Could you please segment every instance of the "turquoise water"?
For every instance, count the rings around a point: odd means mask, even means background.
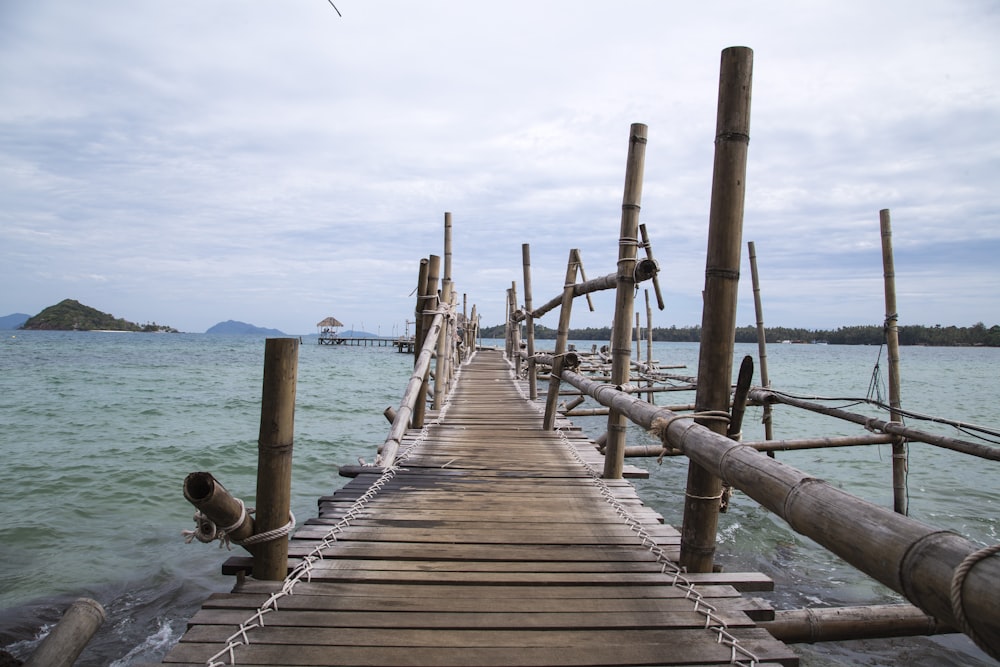
[[[237,495],[253,505],[264,339],[259,337],[4,331],[0,346],[0,490],[0,646],[24,658],[69,602],[84,594],[104,604],[110,616],[78,664],[122,666],[158,660],[182,634],[186,620],[210,592],[229,590],[233,580],[218,573],[229,554],[213,545],[185,544],[179,532],[192,527],[192,509],[182,497],[181,482],[190,471],[209,470]],[[295,423],[293,510],[301,522],[315,514],[315,499],[342,485],[336,466],[371,458],[389,430],[381,411],[398,404],[413,361],[389,348],[321,347],[307,340],[300,350]],[[778,590],[768,596],[779,607],[890,602],[897,597],[796,534],[739,493],[720,523],[720,561],[729,569],[760,569],[778,580]],[[912,517],[959,532],[982,545],[1000,542],[996,464],[914,444],[911,448],[909,490]],[[1000,350],[976,348],[904,348],[901,362],[905,408],[997,426],[993,412],[1000,396],[996,383]],[[767,353],[773,386],[805,394],[865,396],[879,348],[775,344]],[[904,659],[916,665],[991,664],[963,637],[947,636],[798,648],[809,665],[896,664]],[[778,454],[779,459],[828,479],[851,492],[883,505],[892,503],[888,448],[867,447]],[[678,526],[686,467],[680,459],[636,461],[650,469],[652,479],[638,484],[644,498]],[[859,429],[779,408],[774,418],[776,437],[853,434]],[[662,364],[687,364],[681,374],[695,374],[696,344],[656,344],[654,355]],[[759,409],[750,408],[744,425],[746,439],[763,438]],[[596,436],[604,429],[601,417],[577,421]],[[646,433],[633,428],[630,442],[648,441]],[[739,346],[738,355],[757,354],[755,346]]]

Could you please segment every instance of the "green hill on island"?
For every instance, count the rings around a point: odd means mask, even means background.
[[[140,325],[84,305],[75,300],[67,299],[59,303],[49,307],[25,321],[21,328],[27,330],[53,330],[86,331],[99,330],[145,332],[178,332],[172,327],[150,323]]]

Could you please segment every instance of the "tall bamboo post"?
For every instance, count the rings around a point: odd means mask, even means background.
[[[511,312],[512,342],[515,377],[520,377],[522,362],[521,353],[521,330],[519,320],[516,318],[518,309],[517,306],[517,292],[516,281],[512,281],[510,289],[508,293]]]
[[[555,426],[556,410],[557,406],[563,357],[567,349],[569,328],[574,295],[574,285],[579,264],[579,253],[577,249],[571,249],[568,258],[556,342],[550,374],[550,382],[546,398],[545,411],[543,417],[543,430],[553,430]]]
[[[432,401],[433,410],[440,410],[447,395],[448,391],[449,365],[449,352],[448,347],[450,342],[448,334],[450,317],[446,315],[445,320],[442,325],[442,331],[438,338],[437,352],[435,357],[434,390]],[[442,307],[451,304],[452,292],[452,281],[443,279],[440,303]]]
[[[890,421],[902,423],[900,387],[898,324],[890,211],[883,208],[880,212],[880,221],[885,299],[885,322],[884,326],[889,358],[889,385]],[[898,438],[892,445],[892,472],[894,511],[904,515],[908,513],[907,500],[907,450],[904,438]]]
[[[444,271],[442,276],[444,281],[452,281],[452,214],[449,212],[444,212]]]
[[[767,364],[766,339],[760,285],[754,241],[749,241],[748,246],[756,319],[759,361],[762,387],[770,388],[770,383]],[[773,439],[772,412],[772,406],[768,403],[763,406],[763,421],[765,429],[765,439],[769,440]],[[768,456],[774,457],[774,452],[768,452]]]
[[[653,335],[652,312],[650,303],[649,290],[645,288],[644,293],[647,323],[646,330],[646,340],[647,348],[646,363],[648,368],[652,369],[653,355],[652,347],[653,345]],[[647,401],[654,404],[654,392],[651,391],[647,393]],[[647,382],[647,386],[652,387],[654,382],[651,377]]]
[[[421,269],[421,274],[425,276],[425,281],[420,288],[422,294],[418,316],[422,323],[421,328],[421,337],[415,340],[415,368],[419,360],[419,356],[434,318],[434,312],[437,308],[437,287],[440,265],[440,257],[435,255],[429,255],[426,273]],[[428,387],[429,369],[428,365],[419,388],[412,413],[411,424],[413,428],[422,428],[425,420]]]
[[[524,242],[522,250],[523,279],[525,298],[526,324],[527,352],[527,370],[529,393],[529,398],[533,401],[537,399],[537,371],[534,356],[535,352],[534,345],[534,318],[532,314],[532,298],[530,252],[530,245]]]
[[[648,127],[640,123],[632,123],[630,130],[620,228],[617,279],[616,301],[612,333],[612,360],[611,385],[623,385],[628,383],[631,369],[632,312],[634,308],[635,280],[634,272],[639,241],[638,223],[641,201],[645,153]],[[619,479],[623,475],[626,428],[626,417],[612,408],[609,412],[607,430],[608,434],[603,473],[605,479]]]
[[[696,398],[697,411],[728,411],[731,384],[744,203],[752,72],[752,50],[745,47],[729,47],[722,52],[713,179],[710,214],[698,380]],[[721,480],[693,461],[689,464],[681,543],[680,563],[692,572],[712,572],[721,495]],[[699,424],[724,435],[727,430],[725,423],[700,419]]]
[[[258,447],[258,467],[256,497],[255,533],[259,534],[282,528],[289,522],[297,364],[299,340],[295,338],[271,338],[266,340],[261,413]],[[288,540],[286,536],[257,544],[253,562],[253,575],[255,579],[279,581],[286,577],[288,566]]]

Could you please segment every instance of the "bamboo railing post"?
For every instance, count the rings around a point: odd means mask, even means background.
[[[652,350],[653,340],[653,335],[652,312],[649,295],[649,291],[647,288],[644,292],[647,323],[646,329],[647,335],[647,367],[652,370],[653,354]],[[653,390],[647,393],[647,401],[651,404],[655,402]],[[647,386],[652,387],[654,383],[651,376],[647,381]]]
[[[885,334],[889,358],[889,385],[890,421],[902,423],[900,387],[898,324],[890,211],[884,208],[880,213],[880,223],[885,295]],[[901,514],[907,514],[907,448],[904,438],[898,438],[892,445],[892,470],[894,510]]]
[[[556,341],[543,419],[543,430],[553,430],[555,426],[559,387],[561,382],[562,358],[567,348],[569,327],[574,295],[574,286],[579,264],[579,254],[577,249],[571,249],[568,258]]]
[[[729,47],[722,52],[710,217],[696,404],[699,411],[728,411],[732,370],[744,203],[752,72],[752,50],[745,47]],[[689,465],[682,529],[680,563],[692,572],[712,572],[722,487],[720,479],[692,461]],[[727,431],[724,423],[700,420],[706,427],[723,434]]]
[[[762,387],[770,388],[770,383],[767,362],[767,348],[758,269],[754,242],[749,240],[748,245],[755,309],[758,346],[758,352]],[[773,438],[772,407],[770,403],[763,405],[763,422],[765,429],[765,439],[769,440]],[[774,457],[774,452],[768,452],[768,456]]]
[[[536,362],[534,358],[535,351],[534,344],[534,318],[532,314],[532,292],[531,281],[530,248],[529,244],[523,243],[522,248],[523,278],[525,298],[527,351],[527,371],[529,394],[529,398],[533,401],[537,400],[537,375]]]
[[[421,332],[421,338],[415,340],[415,368],[419,361],[419,357],[437,309],[437,287],[440,265],[440,256],[430,255],[427,264],[426,280],[421,289],[423,294],[419,316],[422,321]],[[424,424],[426,409],[430,368],[428,363],[413,408],[411,424],[413,428],[422,428]]]
[[[632,312],[634,308],[636,255],[639,244],[638,233],[638,222],[641,203],[645,153],[648,127],[640,123],[632,123],[630,130],[620,228],[616,296],[611,345],[612,358],[611,385],[628,385],[631,369]],[[607,479],[619,479],[623,475],[626,428],[626,417],[612,408],[609,412],[607,427],[608,436],[604,464],[603,477]]]
[[[440,410],[448,393],[449,361],[449,343],[448,336],[450,316],[446,316],[437,343],[437,347],[434,377],[434,394],[432,400],[432,406],[434,410]],[[442,290],[440,302],[441,306],[447,306],[451,304],[452,284],[450,280],[444,279],[442,283]]]
[[[415,307],[414,336],[414,347],[413,352],[414,358],[417,356],[419,348],[423,339],[423,322],[424,292],[426,286],[429,267],[429,260],[425,258],[420,260],[418,275],[418,279],[416,291],[417,295]]]
[[[258,467],[256,498],[255,533],[259,534],[282,528],[289,522],[297,364],[299,342],[298,338],[271,338],[266,340],[260,428],[258,446]],[[253,575],[255,579],[280,581],[286,577],[288,566],[288,537],[284,536],[257,544],[253,561]]]
[[[514,316],[517,312],[517,294],[516,281],[512,281],[510,290],[508,292],[508,297],[511,316],[512,338],[513,358],[515,377],[520,377],[522,361],[521,352],[521,334],[520,323]]]
[[[639,229],[641,237],[641,242],[648,260],[655,261],[645,224],[640,224]],[[653,284],[658,307],[661,311],[665,309],[665,305],[658,279],[655,274],[652,279]]]

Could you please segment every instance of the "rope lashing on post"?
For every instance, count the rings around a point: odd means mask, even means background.
[[[283,538],[289,535],[296,525],[296,520],[293,513],[289,511],[289,520],[284,526],[268,531],[252,535],[242,540],[238,540],[231,537],[232,533],[242,526],[248,516],[255,513],[255,508],[247,508],[243,500],[236,497],[241,509],[240,518],[230,526],[220,528],[210,519],[199,510],[194,515],[193,519],[196,525],[196,530],[182,530],[185,543],[191,544],[195,539],[206,544],[218,540],[220,549],[224,546],[231,551],[231,544],[246,546],[258,544]]]
[[[952,611],[961,631],[969,637],[981,649],[996,660],[1000,660],[1000,650],[987,644],[976,632],[968,621],[964,609],[962,590],[968,572],[980,561],[1000,553],[1000,543],[976,551],[968,555],[960,564],[953,575],[950,593]]]
[[[310,553],[303,557],[300,563],[290,571],[282,584],[281,589],[272,594],[249,618],[238,626],[238,630],[225,640],[226,646],[206,661],[207,667],[223,667],[237,665],[235,649],[241,646],[250,644],[249,631],[264,626],[264,615],[277,610],[279,600],[293,594],[295,586],[302,580],[310,581],[314,563],[325,559],[323,552],[333,546],[338,540],[337,535],[342,532],[354,522],[361,511],[402,468],[398,464],[410,456],[428,437],[429,427],[440,422],[444,417],[450,405],[450,394],[442,406],[436,419],[426,424],[422,429],[416,439],[398,454],[395,460],[344,513],[344,517],[333,526]],[[461,375],[461,366],[455,376]]]
[[[683,419],[688,419],[692,420],[699,419],[703,421],[716,421],[729,423],[731,419],[731,415],[725,411],[703,411],[690,414],[675,414],[668,418],[657,418],[651,423],[650,434],[659,439],[663,445],[664,451],[657,460],[657,464],[662,464],[664,456],[669,452],[679,452],[682,451],[669,444],[667,434],[669,426],[674,422]]]
[[[642,547],[647,548],[653,554],[662,574],[669,577],[670,585],[684,592],[684,597],[693,603],[694,611],[705,616],[704,629],[717,633],[716,643],[730,647],[730,664],[742,667],[753,667],[761,661],[753,652],[741,644],[738,639],[730,632],[725,620],[718,615],[718,608],[706,601],[703,595],[685,575],[685,571],[670,559],[668,555],[622,502],[615,496],[614,492],[602,478],[602,473],[594,469],[582,456],[563,431],[556,429],[557,433],[564,447],[584,469],[601,495],[628,528],[640,539]],[[508,363],[510,374],[521,397],[539,413],[543,412],[542,408],[530,400],[522,384],[515,379],[513,366]],[[707,412],[700,415],[716,419],[729,418],[728,413]],[[693,418],[688,415],[678,415],[664,421],[668,424],[677,418]],[[667,430],[663,427],[664,438]]]

